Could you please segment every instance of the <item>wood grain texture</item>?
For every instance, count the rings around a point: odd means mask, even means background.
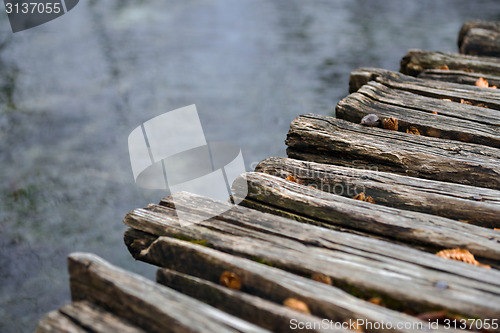
[[[320,190],[350,198],[361,192],[373,197],[376,203],[385,206],[414,211],[465,221],[469,223],[489,228],[500,227],[500,191],[457,184],[428,180],[372,170],[357,169],[286,158],[268,158],[258,164],[255,170],[282,178],[286,178],[291,175],[304,185],[314,187]]]
[[[405,133],[409,127],[417,128],[421,135],[479,144],[500,148],[500,111],[431,98],[389,88],[377,82],[369,82],[356,92],[349,95],[337,103],[336,112],[337,118],[353,122],[360,123],[362,118],[369,114],[376,114],[381,120],[392,117],[398,119],[399,127],[398,131]]]
[[[146,279],[141,276],[127,272],[108,263],[95,255],[83,253],[72,253],[68,259],[68,267],[70,275],[70,288],[73,301],[88,301],[112,313],[149,332],[268,332],[268,331],[218,310],[203,303]]]
[[[484,88],[468,85],[418,78],[387,70],[375,68],[359,68],[352,72],[350,76],[349,89],[350,93],[358,91],[362,86],[370,81],[375,81],[384,85],[390,88],[406,91],[419,95],[441,99],[449,99],[455,102],[460,103],[462,99],[472,102],[475,105],[482,104],[488,107],[489,109],[500,110],[500,92],[498,89]]]
[[[315,272],[321,272],[331,277],[336,284],[348,289],[353,288],[359,293],[374,291],[397,303],[411,304],[415,308],[426,309],[447,308],[464,313],[479,311],[474,303],[488,299],[494,300],[500,292],[498,282],[499,272],[440,258],[434,255],[385,242],[308,225],[239,207],[235,207],[220,216],[199,223],[185,224],[181,228],[173,208],[151,205],[143,209],[137,209],[129,213],[124,222],[129,226],[147,233],[191,240],[221,251],[244,257],[258,259],[293,272],[308,276]],[[195,222],[212,207],[227,204],[187,194],[183,205],[187,210],[183,215],[184,217],[190,210]],[[439,297],[430,296],[435,292],[434,283],[441,280],[454,285],[447,290],[439,293]],[[131,250],[139,260],[144,255],[143,246],[152,247],[158,240]],[[178,266],[172,268],[151,254],[148,260],[155,264],[177,270]],[[134,247],[138,244],[129,236],[128,247]],[[480,312],[491,311],[491,304],[485,306]],[[219,277],[214,276],[207,280],[212,280]],[[456,304],[461,304],[459,311]],[[178,210],[178,199],[175,206]],[[162,255],[160,251],[155,253]]]
[[[432,69],[428,70],[425,70],[418,75],[418,78],[430,80],[437,80],[447,82],[469,85],[474,86],[478,79],[481,78],[486,79],[490,85],[500,86],[500,76],[480,74],[481,73],[472,73],[463,71],[451,70]]]
[[[460,247],[468,249],[477,256],[495,260],[500,260],[500,234],[488,229],[436,216],[403,210],[377,205],[332,194],[290,182],[280,178],[259,173],[247,173],[236,180],[233,186],[236,197],[241,190],[246,183],[249,187],[246,198],[317,220],[351,229],[359,230],[384,237],[389,240],[396,239],[405,241],[409,244],[421,244],[431,249]]]
[[[418,50],[410,50],[402,59],[400,65],[400,72],[407,75],[416,76],[426,69],[435,69],[445,65],[450,69],[455,70],[470,70],[476,73],[480,73],[496,75],[500,75],[500,59],[493,57],[482,57],[444,52],[434,52]]]
[[[167,269],[160,269],[157,273],[157,282],[180,292],[184,294],[197,299],[226,312],[274,332],[316,332],[333,331],[327,329],[322,324],[322,318],[301,313],[284,306],[244,292],[227,288],[213,282],[197,277]],[[317,328],[307,329],[292,328],[290,324],[293,320],[310,323]],[[339,329],[338,331],[348,331]]]
[[[250,260],[225,253],[216,250],[167,237],[160,237],[148,247],[141,250],[136,258],[148,262],[213,282],[218,281],[220,274],[225,271],[230,271],[240,276],[243,282],[242,291],[278,304],[291,297],[301,300],[307,304],[312,314],[321,318],[325,318],[338,322],[360,319],[389,322],[422,323],[418,319],[359,299],[337,288],[266,265]],[[141,233],[133,229],[132,233],[140,240]],[[396,329],[391,331],[408,332],[412,330]],[[258,249],[255,245],[247,249]]]
[[[464,54],[480,56],[485,56],[500,57],[500,22],[476,21],[467,21],[462,27],[459,33],[458,40],[458,46],[460,53]]]
[[[462,184],[495,189],[500,189],[500,150],[490,147],[436,138],[420,136],[377,128],[367,127],[330,117],[309,114],[297,117],[291,124],[286,140],[288,157],[309,161],[390,172],[416,177],[457,183]]]

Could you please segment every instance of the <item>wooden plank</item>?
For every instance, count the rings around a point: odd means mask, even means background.
[[[76,302],[64,306],[58,311],[83,328],[86,332],[107,333],[113,333],[117,332],[124,333],[143,333],[146,332],[113,315],[88,302],[84,301],[85,302]]]
[[[286,140],[288,157],[309,161],[390,172],[416,177],[496,189],[500,189],[500,150],[495,148],[430,137],[426,137],[359,125],[331,117],[308,114],[300,116],[292,121]]]
[[[412,93],[390,89],[377,82],[370,82],[358,90],[358,92],[350,94],[338,103],[336,109],[337,118],[360,123],[362,118],[369,114],[376,114],[381,120],[392,117],[398,119],[399,126],[398,131],[405,133],[411,127],[417,128],[421,135],[479,144],[500,148],[500,111],[456,103],[417,95]],[[437,114],[431,113],[437,111]]]
[[[434,52],[418,50],[410,50],[401,60],[400,72],[407,75],[416,76],[426,69],[436,69],[446,65],[449,69],[456,70],[470,70],[476,73],[480,73],[496,75],[500,75],[500,59],[493,57],[482,57],[444,52]]]
[[[274,332],[312,332],[333,331],[327,329],[328,327],[322,319],[315,316],[304,314],[293,310],[289,308],[240,291],[227,288],[212,282],[189,275],[166,269],[160,269],[157,273],[157,282],[184,294],[197,299],[226,312]],[[290,325],[294,320],[298,322],[306,322],[312,325],[313,329],[304,329],[294,328]]]
[[[474,105],[482,104],[488,107],[489,109],[500,110],[500,92],[498,89],[484,88],[454,83],[417,78],[391,71],[375,68],[359,68],[351,73],[349,85],[349,89],[350,93],[358,91],[362,86],[370,81],[375,81],[391,88],[410,92],[419,95],[441,99],[449,99],[460,104],[462,99],[472,103]]]
[[[480,257],[496,260],[500,259],[500,234],[488,229],[436,216],[377,205],[332,194],[290,182],[280,178],[260,173],[247,173],[236,180],[233,186],[235,196],[241,196],[243,185],[247,184],[249,188],[247,199],[263,203],[331,224],[375,234],[390,240],[397,239],[426,246],[431,249],[463,247]]]
[[[484,282],[496,284],[500,286],[499,282],[489,275],[490,271],[480,270],[486,275],[481,275],[473,266],[460,264],[465,270],[456,268],[457,262],[447,260],[435,261],[436,257],[407,247],[408,243],[403,247],[377,239],[350,233],[350,229],[346,228],[342,230],[327,230],[314,225],[306,225],[243,207],[237,206],[189,193],[181,193],[176,196],[176,210],[180,207],[188,213],[213,219],[206,222],[212,230],[219,230],[218,226],[223,226],[228,233],[235,235],[250,236],[257,235],[258,239],[263,239],[261,233],[276,235],[297,241],[309,246],[312,245],[348,253],[354,248],[364,252],[377,253],[382,255],[375,260],[383,262],[387,258],[393,258],[426,267],[466,277],[469,281],[479,279]],[[172,221],[169,216],[173,214],[172,210],[164,210],[157,206],[153,205],[146,209],[147,221],[140,216],[141,210],[133,211],[131,219],[127,216],[124,222],[128,225],[159,235],[167,235],[175,219]],[[271,178],[276,178],[256,173],[250,173],[241,177],[233,185],[236,194],[241,192],[241,181],[251,176]],[[169,196],[161,201],[160,205],[174,209],[174,205]],[[233,224],[241,228],[229,231]],[[224,210],[223,214],[215,215]],[[158,215],[150,214],[157,211]],[[153,237],[148,244],[154,241]],[[341,243],[346,246],[339,247]],[[370,256],[365,253],[363,256]]]
[[[72,321],[66,316],[61,313],[57,310],[47,313],[40,321],[39,321],[35,332],[38,333],[88,333],[88,331]]]
[[[459,33],[458,42],[460,53],[464,54],[480,56],[485,56],[500,57],[500,22],[476,21],[467,21],[462,27]]]
[[[229,271],[238,275],[243,282],[242,290],[255,296],[280,304],[286,299],[292,297],[305,302],[313,315],[338,322],[361,319],[372,322],[380,322],[391,323],[395,326],[399,323],[408,323],[415,330],[395,327],[392,331],[401,332],[420,331],[426,329],[422,321],[415,318],[362,300],[334,287],[272,267],[205,247],[166,237],[160,237],[146,248],[140,240],[141,232],[132,230],[128,238],[139,240],[136,244],[141,244],[132,252],[137,253],[136,259],[141,260],[210,281],[217,283],[222,272]]]
[[[83,253],[72,253],[68,259],[68,267],[70,275],[70,288],[73,301],[89,301],[143,329],[149,332],[268,332],[268,331],[218,310],[203,303],[146,279],[141,276],[127,272],[108,263],[95,255]]]
[[[490,85],[500,86],[500,76],[480,74],[454,70],[431,69],[429,70],[425,70],[418,75],[418,78],[430,80],[437,80],[441,81],[454,83],[463,84],[474,86],[480,77],[481,78],[486,79]]]
[[[295,254],[295,260],[286,254],[280,259],[266,260],[267,266],[205,247],[166,237],[160,237],[148,247],[140,249],[137,259],[195,276],[215,282],[223,271],[229,271],[238,275],[244,283],[241,290],[280,304],[290,296],[306,302],[313,315],[320,317],[342,322],[352,318],[373,321],[396,322],[400,321],[411,322],[417,320],[406,315],[380,306],[376,306],[346,293],[335,287],[324,284],[269,266],[278,262],[287,269],[298,265],[292,263],[300,260],[301,264],[296,271],[310,276],[312,268],[317,271],[319,263],[316,259]],[[397,295],[400,301],[392,301],[380,292],[380,288],[370,290],[379,296],[392,307],[411,309],[417,312],[424,308],[429,308],[430,305],[417,302],[413,296],[433,303],[432,299],[438,300],[437,294],[454,294],[467,304],[458,301],[449,305],[463,309],[479,302],[473,300],[479,296],[474,295],[451,282],[447,291],[429,286],[431,291],[425,291],[426,285],[411,278],[401,279],[400,275],[386,268],[380,277],[378,268],[373,274],[363,274],[358,270],[344,271],[332,262],[326,265],[324,261],[319,271],[331,276],[335,284],[343,280],[345,288],[358,295],[363,295],[360,283],[346,284],[346,280],[364,279],[373,285],[369,280],[386,280],[385,285],[393,295]],[[242,237],[242,244],[232,246],[244,250],[259,253],[267,253],[265,257],[272,257],[280,247],[267,246],[263,249],[259,248],[262,244],[252,245]],[[484,313],[474,305],[472,310],[476,315],[498,317],[498,311],[490,307]],[[400,281],[405,281],[413,286],[403,291]],[[486,302],[490,303],[490,296],[482,292],[481,299],[486,295]],[[420,294],[408,296],[414,292],[410,288],[419,290]],[[141,232],[133,231],[136,237],[140,237]],[[339,261],[338,265],[343,266],[343,261]],[[328,259],[325,253],[321,258]],[[448,301],[440,299],[441,304]],[[331,275],[335,270],[339,274]],[[357,266],[364,266],[358,261]],[[394,284],[387,281],[394,279]],[[261,258],[259,254],[253,258]],[[450,291],[456,287],[456,291]],[[348,277],[349,273],[354,276]]]
[[[268,158],[258,164],[255,170],[282,178],[293,177],[306,186],[312,186],[320,190],[350,198],[362,192],[374,198],[376,204],[441,216],[489,228],[500,227],[500,191],[457,184],[422,179],[371,170],[357,169],[286,158]]]
[[[296,222],[245,209],[241,207],[236,207],[216,218],[197,223],[180,226],[173,208],[151,205],[144,209],[138,209],[129,213],[125,220],[126,225],[145,232],[192,240],[218,250],[250,258],[262,259],[276,266],[305,275],[321,272],[331,277],[336,285],[354,289],[359,293],[373,291],[401,304],[411,303],[414,308],[443,307],[470,314],[477,310],[476,301],[489,302],[500,305],[496,299],[500,294],[499,284],[500,274],[492,270],[440,258],[433,255],[389,243],[302,224]],[[196,200],[196,196],[186,194],[185,206],[192,210],[193,221],[199,221],[199,217],[208,214],[207,209],[215,204],[211,199]],[[441,293],[437,299],[432,296],[436,281],[445,281],[454,286]],[[131,251],[139,260],[143,253],[144,245],[136,245],[129,239],[128,246],[140,248]],[[461,310],[456,307],[460,302]]]

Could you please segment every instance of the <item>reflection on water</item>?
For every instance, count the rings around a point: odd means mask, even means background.
[[[367,1],[231,0],[167,2],[121,1],[83,1],[69,13],[45,25],[13,35],[4,13],[0,15],[0,265],[0,332],[32,331],[41,315],[69,301],[65,258],[70,251],[91,251],[120,266],[152,278],[154,269],[131,259],[122,241],[124,227],[121,221],[127,211],[159,200],[163,193],[143,191],[134,185],[127,148],[127,136],[136,126],[164,112],[196,103],[208,141],[230,141],[241,147],[248,166],[269,156],[284,156],[284,140],[290,121],[300,113],[333,114],[335,103],[347,93],[349,72],[360,66],[375,66],[398,70],[400,57],[410,48],[454,51],[459,26],[468,18],[500,19],[498,1]]]

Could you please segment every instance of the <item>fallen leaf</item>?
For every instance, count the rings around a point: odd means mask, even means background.
[[[437,252],[436,255],[443,258],[448,259],[465,262],[470,264],[487,268],[492,268],[488,265],[484,265],[478,262],[475,258],[473,254],[469,251],[465,249],[455,248],[457,249],[447,249]]]
[[[438,112],[434,111],[431,111],[432,114],[436,114],[437,116]]]
[[[469,105],[473,105],[473,103],[469,101],[463,99],[462,98],[460,103],[463,104]]]
[[[364,192],[362,192],[357,195],[351,198],[353,199],[362,201],[371,203],[375,203],[375,200],[370,196],[366,196]]]
[[[395,118],[391,117],[383,120],[383,127],[386,129],[393,130],[397,131],[398,129],[398,120]]]
[[[286,180],[299,184],[303,184],[302,181],[299,180],[292,175],[290,175],[286,177]]]
[[[381,298],[379,297],[373,297],[368,300],[368,302],[369,302],[376,305],[382,305],[383,303]]]
[[[475,82],[475,86],[481,87],[484,88],[488,88],[489,85],[487,80],[481,77]]]
[[[416,127],[412,126],[410,126],[406,131],[406,133],[417,135],[421,135],[419,131]]]
[[[330,277],[329,276],[322,273],[316,272],[311,277],[312,280],[323,283],[328,285],[332,285],[332,282]]]
[[[449,70],[449,67],[445,64],[443,65],[438,67],[435,69],[445,70]]]
[[[220,284],[231,289],[240,290],[242,285],[241,278],[233,272],[226,271],[221,274],[220,280]]]
[[[287,298],[282,304],[296,311],[302,312],[303,313],[310,314],[310,311],[306,303],[294,298]]]

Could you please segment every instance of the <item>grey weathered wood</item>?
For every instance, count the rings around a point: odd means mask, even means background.
[[[92,332],[109,333],[113,333],[117,332],[124,333],[144,333],[145,331],[134,326],[120,318],[88,302],[85,301],[81,302],[75,302],[64,306],[58,311],[61,313],[70,318],[74,322],[88,331]]]
[[[197,223],[179,225],[174,208],[151,205],[144,209],[137,209],[129,213],[124,220],[126,225],[145,232],[193,240],[222,251],[250,258],[259,258],[290,271],[308,275],[318,271],[328,275],[339,285],[355,287],[358,293],[369,290],[374,291],[400,303],[411,302],[416,308],[443,307],[466,313],[490,311],[486,309],[478,310],[476,302],[494,302],[500,294],[499,282],[500,274],[491,270],[440,258],[433,255],[388,243],[311,226],[280,218],[238,207],[232,209],[216,218]],[[195,196],[186,194],[185,205],[195,217],[192,221],[199,221],[198,216],[211,215],[210,208],[218,204],[211,199],[197,200]],[[434,283],[440,280],[450,283],[450,288],[440,293],[439,300],[432,295],[435,290]],[[140,247],[131,251],[139,259],[144,254],[141,249],[149,243],[135,245],[128,236],[128,247]],[[462,309],[458,310],[456,303],[460,303]],[[491,309],[492,303],[485,307]],[[184,216],[190,212],[183,212]]]
[[[419,323],[419,320],[410,316],[366,302],[335,287],[330,286],[272,267],[205,247],[166,237],[160,237],[146,248],[143,243],[135,250],[136,258],[160,266],[208,280],[213,282],[217,282],[222,272],[227,271],[233,272],[242,278],[244,291],[267,300],[280,304],[287,298],[292,297],[303,301],[307,304],[313,315],[339,322],[360,319],[374,321]],[[134,230],[129,238],[135,237],[140,241],[141,233]],[[258,248],[255,246],[251,246],[247,249]],[[395,329],[394,331],[412,331]]]
[[[332,194],[290,182],[280,178],[260,173],[249,173],[238,177],[233,186],[236,197],[244,195],[243,185],[248,184],[248,194],[246,198],[288,211],[331,224],[375,234],[390,239],[396,239],[423,245],[432,249],[462,247],[468,249],[477,256],[496,260],[500,260],[500,234],[484,228],[432,215],[414,212],[372,204]]]
[[[373,169],[423,178],[496,189],[500,189],[500,150],[490,147],[430,137],[426,137],[359,125],[331,117],[308,114],[300,116],[292,121],[286,140],[288,157],[321,163],[336,164],[344,166]]]
[[[292,175],[300,182],[307,186],[312,186],[323,191],[351,198],[361,192],[373,197],[376,203],[386,206],[441,216],[457,220],[467,221],[469,223],[489,228],[500,227],[500,191],[457,184],[422,179],[371,170],[358,169],[285,158],[268,158],[257,165],[255,171],[262,172],[282,178]]]
[[[290,309],[286,307],[243,292],[223,287],[221,285],[189,275],[167,269],[160,269],[157,273],[157,282],[189,296],[200,300],[219,309],[270,330],[274,332],[312,332],[333,331],[322,328],[322,318],[301,313]],[[316,329],[291,329],[290,322],[294,319],[301,322],[308,322],[315,325]]]
[[[364,272],[364,266],[371,260],[359,260],[334,259],[325,253],[317,257],[310,255],[310,251],[316,252],[314,248],[308,248],[300,254],[293,250],[280,251],[280,246],[258,242],[253,244],[242,236],[230,246],[240,255],[247,251],[253,258],[264,259],[267,263],[309,276],[313,272],[318,271],[330,276],[335,283],[358,295],[366,295],[367,288],[384,299],[392,308],[411,309],[417,312],[427,309],[446,309],[481,317],[499,318],[497,294],[473,290],[469,287],[464,287],[454,281],[446,280],[448,289],[439,289],[433,286],[440,277],[425,275],[429,279],[425,283],[425,278],[406,276],[407,273],[394,271],[387,265],[383,268],[372,267]],[[169,237],[160,237],[148,247],[136,249],[137,259],[215,282],[223,271],[228,270],[235,273],[242,278],[243,285],[242,289],[254,295],[279,303],[289,297],[295,297],[307,303],[313,315],[338,321],[344,321],[348,318],[367,318],[371,320],[398,321],[404,315],[382,307],[375,307],[332,286],[325,285],[287,272],[208,248],[173,239]],[[135,237],[140,237],[140,232],[134,230]],[[346,271],[346,265],[351,265],[350,269]],[[336,252],[329,251],[332,255]]]
[[[465,54],[481,56],[487,56],[500,57],[500,22],[476,21],[469,21],[464,24],[459,32],[458,45],[461,54]]]
[[[82,253],[72,253],[68,259],[68,267],[70,275],[70,288],[73,301],[88,301],[112,313],[149,332],[268,332],[268,331],[218,310],[203,303],[146,279],[138,275],[127,272],[108,263],[94,255]]]
[[[38,323],[35,332],[38,333],[88,333],[88,331],[80,326],[64,315],[57,310],[47,313]]]
[[[441,81],[454,83],[463,84],[474,86],[478,79],[481,78],[486,79],[490,85],[500,86],[500,76],[489,75],[453,70],[432,69],[428,70],[425,70],[418,75],[418,78],[430,80],[437,80]]]
[[[485,145],[500,148],[500,111],[467,105],[421,96],[407,92],[390,89],[377,82],[370,82],[358,90],[358,92],[350,94],[338,103],[336,109],[337,118],[357,123],[365,116],[369,114],[376,114],[381,119],[392,117],[398,119],[399,125],[398,131],[405,133],[410,126],[417,128],[422,135]],[[431,113],[436,110],[438,114]]]
[[[470,70],[476,73],[480,73],[496,75],[500,75],[500,59],[493,57],[482,57],[452,53],[442,52],[433,52],[418,50],[410,50],[401,60],[400,69],[401,73],[416,76],[426,69],[437,69],[444,65],[453,70]]]
[[[488,88],[484,88],[456,83],[445,82],[418,78],[387,70],[375,68],[359,68],[352,72],[350,77],[349,88],[350,93],[355,92],[362,86],[370,81],[375,81],[384,85],[390,88],[406,91],[419,95],[441,99],[449,99],[455,102],[460,103],[462,99],[472,102],[474,105],[483,104],[490,109],[500,110],[500,90]]]

